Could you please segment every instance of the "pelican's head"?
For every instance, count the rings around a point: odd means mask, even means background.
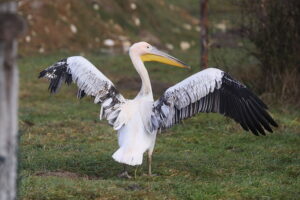
[[[159,62],[170,65],[183,68],[189,68],[191,67],[187,65],[178,59],[163,52],[154,47],[146,42],[140,42],[133,44],[130,48],[129,52],[132,54],[139,56],[144,62],[149,61],[154,61]]]

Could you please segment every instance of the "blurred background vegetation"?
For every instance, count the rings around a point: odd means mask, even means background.
[[[262,92],[271,91],[282,101],[286,103],[295,103],[299,105],[300,89],[300,55],[300,1],[295,0],[281,1],[253,0],[255,1],[242,1],[241,6],[243,14],[243,35],[256,46],[250,52],[259,62],[258,66],[261,70],[259,81],[257,82],[256,87],[263,86],[261,87]]]
[[[41,54],[41,55],[60,52],[82,54],[92,53],[101,55],[110,54],[120,54],[127,53],[129,47],[132,43],[143,40],[161,48],[170,51],[187,54],[191,65],[198,70],[200,53],[199,46],[200,33],[199,20],[199,1],[195,0],[178,1],[174,0],[116,0],[112,1],[96,0],[77,1],[67,0],[56,1],[36,0],[32,1],[22,0],[19,3],[19,11],[28,21],[29,29],[26,36],[21,39],[20,50],[21,56]],[[299,85],[300,63],[299,59],[300,45],[300,23],[300,10],[299,1],[295,0],[283,1],[278,0],[274,1],[262,0],[249,1],[245,0],[209,0],[209,66],[216,66],[228,71],[253,89],[267,100],[277,100],[277,102],[287,102],[294,105],[299,106]]]

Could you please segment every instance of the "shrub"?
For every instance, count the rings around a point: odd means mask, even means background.
[[[244,0],[241,7],[243,11],[243,25],[244,35],[257,47],[252,53],[260,62],[260,66],[263,77],[263,84],[259,86],[266,92],[272,92],[283,101],[298,102],[299,104],[300,88],[300,17],[300,0],[289,0],[285,1],[279,0]]]

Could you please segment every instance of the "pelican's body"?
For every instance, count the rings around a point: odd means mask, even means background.
[[[155,143],[157,130],[151,130],[150,125],[153,106],[153,95],[150,81],[148,73],[142,60],[141,56],[146,53],[145,49],[150,46],[146,43],[137,43],[130,48],[129,54],[133,64],[136,70],[139,74],[141,78],[142,82],[142,86],[140,91],[136,97],[132,100],[127,100],[122,106],[119,116],[125,119],[121,119],[126,121],[122,127],[118,131],[118,137],[119,149],[113,154],[113,158],[118,162],[133,166],[142,164],[143,155],[146,150],[151,157]],[[143,46],[144,48],[139,47]]]
[[[158,50],[146,42],[139,42],[131,46],[129,53],[133,65],[140,76],[142,81],[142,86],[136,97],[132,100],[126,99],[119,93],[113,83],[92,64],[87,60],[80,56],[75,56],[64,59],[49,67],[41,72],[39,77],[44,77],[50,80],[49,91],[56,94],[63,81],[68,84],[75,82],[79,89],[77,95],[80,99],[86,95],[94,97],[94,103],[101,103],[100,119],[105,118],[108,122],[118,133],[118,137],[119,149],[112,156],[117,162],[129,165],[141,165],[143,160],[143,154],[148,151],[149,176],[151,173],[151,160],[157,133],[158,130],[168,128],[178,123],[182,120],[201,112],[216,112],[232,118],[243,127],[246,131],[250,131],[256,135],[260,134],[265,135],[265,130],[272,132],[271,126],[278,126],[272,118],[266,111],[267,107],[264,103],[242,84],[234,79],[229,75],[221,70],[214,68],[205,69],[189,77],[166,90],[165,92],[158,100],[154,101],[149,76],[145,66],[143,62],[150,61],[155,61],[179,67],[188,68],[188,66],[179,60],[165,53]]]
[[[150,95],[144,96],[138,95],[135,99],[127,101],[123,106],[123,108],[120,114],[124,114],[127,120],[124,126],[118,130],[118,138],[119,148],[113,155],[113,157],[117,162],[122,163],[129,165],[141,165],[142,163],[144,151],[148,151],[151,155],[154,148],[157,130],[150,131],[147,122],[151,121],[151,117],[153,101],[153,96],[149,94]]]

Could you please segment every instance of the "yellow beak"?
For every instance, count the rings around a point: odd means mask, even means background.
[[[170,65],[183,68],[187,68],[190,69],[190,66],[187,65],[178,59],[163,52],[153,47],[150,53],[142,55],[141,58],[144,62],[150,61],[154,61]]]

